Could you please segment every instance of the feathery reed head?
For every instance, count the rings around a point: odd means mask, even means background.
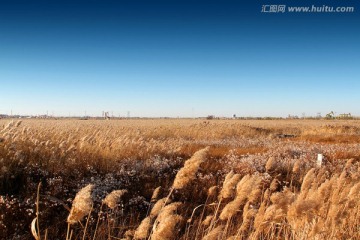
[[[89,214],[92,208],[93,202],[91,195],[94,185],[90,184],[80,190],[76,195],[74,200],[73,201],[71,210],[69,215],[68,216],[67,221],[69,224],[73,224],[77,222],[82,220],[85,216]]]
[[[208,194],[207,194],[209,198],[217,195],[218,191],[218,187],[217,186],[213,186],[208,189]]]
[[[165,217],[154,229],[153,233],[151,236],[151,240],[174,240],[178,238],[178,231],[180,231],[182,223],[184,222],[184,220],[182,216],[175,214],[174,215],[170,214]]]
[[[168,199],[165,197],[166,198],[159,199],[154,205],[150,213],[150,217],[154,218],[158,216],[158,215],[165,205],[166,201],[168,204],[170,201],[170,199]]]
[[[196,175],[201,163],[205,161],[209,150],[209,146],[205,148],[200,150],[194,153],[194,155],[189,159],[185,162],[184,167],[180,169],[180,170],[177,174],[174,181],[173,186],[174,189],[182,189],[188,186],[191,181],[195,179]]]
[[[209,233],[202,238],[202,240],[215,240],[222,239],[221,237],[223,233],[224,227],[225,226],[220,225],[210,231]]]
[[[271,172],[275,170],[276,170],[278,164],[275,158],[274,157],[270,157],[266,163],[265,168],[267,172]]]
[[[221,190],[219,195],[219,199],[224,199],[233,198],[235,194],[235,191],[237,183],[240,181],[241,177],[241,175],[239,174],[234,174],[233,170],[232,172],[231,170],[226,176],[223,185],[222,190]]]
[[[206,217],[202,222],[201,224],[206,227],[209,226],[212,221],[214,216],[213,215],[210,215],[206,216]]]
[[[157,201],[160,195],[162,190],[161,186],[160,186],[156,188],[153,192],[151,199],[151,203],[153,203]]]
[[[150,232],[152,225],[152,221],[150,217],[149,216],[142,220],[142,221],[136,230],[134,235],[134,239],[146,239],[148,236]]]
[[[114,209],[119,201],[120,201],[121,197],[126,193],[127,193],[127,190],[115,190],[108,194],[103,201],[103,203],[107,205],[109,208]]]

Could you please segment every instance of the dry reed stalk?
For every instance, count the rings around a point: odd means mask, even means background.
[[[40,238],[37,232],[36,227],[37,217],[33,219],[31,223],[31,232],[33,236],[35,239],[36,240],[40,240]]]
[[[91,212],[93,201],[91,195],[91,193],[94,187],[94,185],[90,184],[80,190],[76,195],[73,201],[71,210],[69,215],[66,221],[70,224],[74,224],[81,220]]]
[[[96,238],[97,231],[100,220],[101,215],[103,206],[103,202],[102,201],[99,212],[98,213],[97,221],[95,227],[94,234],[92,240],[95,240]]]
[[[264,194],[264,196],[257,213],[254,220],[254,226],[255,230],[252,234],[254,237],[258,235],[258,233],[262,231],[261,226],[263,224],[263,220],[265,215],[266,210],[269,204],[270,200],[269,201],[270,195],[270,191],[271,190],[267,189]]]
[[[87,229],[90,217],[91,212],[93,207],[93,205],[92,205],[87,217],[87,219],[83,233],[83,237],[82,240],[86,240],[85,239],[87,233]]]
[[[286,188],[283,192],[279,192],[273,193],[270,198],[269,196],[271,190],[267,189],[264,195],[264,200],[263,200],[257,213],[254,220],[254,231],[250,235],[250,239],[257,239],[266,236],[266,238],[270,238],[273,233],[275,226],[279,226],[279,228],[283,226],[284,222],[286,222],[287,210],[289,205],[295,200],[295,196],[290,190]],[[273,204],[269,206],[270,202],[269,199]]]
[[[40,194],[41,182],[39,182],[37,190],[36,208],[36,223],[37,231],[39,239],[40,240],[41,240],[40,226],[39,219],[39,212],[40,214],[39,210],[40,196]]]
[[[257,213],[257,210],[251,207],[251,204],[248,202],[244,207],[243,216],[243,220],[238,231],[238,234],[235,236],[241,235],[239,234],[245,235],[247,231],[248,232],[252,232],[253,228],[254,219]]]
[[[205,204],[198,205],[198,206],[194,208],[190,217],[187,221],[187,224],[185,238],[187,239],[190,232],[191,226],[191,222],[193,221],[193,217],[197,209],[198,209],[203,206],[206,206],[207,202],[207,199],[205,203]],[[204,207],[200,215],[199,220],[198,218],[199,223],[203,220],[202,219],[205,209],[205,207]],[[196,238],[200,225],[201,224],[198,224],[198,227],[195,234],[195,238]]]
[[[219,211],[221,205],[222,199],[221,197],[219,201],[216,205],[216,208],[212,218],[211,221],[211,222],[207,230],[207,234],[208,233],[212,230],[213,230],[214,227],[218,219],[217,220],[217,215]]]
[[[203,218],[205,213],[206,207],[212,205],[216,205],[216,203],[213,203],[208,205],[208,201],[212,198],[217,196],[218,192],[218,188],[217,186],[213,186],[208,189],[207,198],[206,198],[204,206],[202,211],[198,220],[198,227],[196,228],[195,239],[196,239],[199,233],[200,229],[202,225],[205,226],[203,223],[204,223]],[[210,225],[210,223],[212,219],[212,216],[210,220],[209,218],[208,221],[209,221],[207,225]],[[198,207],[194,209],[192,214],[194,214],[194,212],[199,206]],[[201,204],[200,206],[202,206]],[[207,217],[209,217],[208,215]],[[192,217],[191,218],[192,220]]]
[[[272,205],[267,208],[266,209],[263,217],[263,221],[259,227],[258,227],[257,231],[262,232],[263,232],[266,234],[271,233],[271,231],[270,231],[273,224],[281,224],[284,220],[286,217],[286,212],[284,212],[284,210],[277,205]]]

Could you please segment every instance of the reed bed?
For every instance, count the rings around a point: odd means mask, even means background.
[[[0,120],[0,239],[196,239],[360,239],[359,223],[360,189],[360,145],[358,139],[360,124],[356,121],[280,121],[128,120],[107,121],[45,120],[4,121]],[[316,162],[317,153],[325,157],[320,167]]]

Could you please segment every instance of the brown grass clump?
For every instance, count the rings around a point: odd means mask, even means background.
[[[117,205],[117,204],[121,199],[121,198],[124,194],[128,192],[127,190],[115,190],[111,192],[111,193],[107,195],[103,201],[103,203],[107,205],[109,208],[114,209]]]
[[[194,154],[191,158],[186,161],[184,166],[177,174],[173,183],[173,189],[182,189],[186,187],[191,181],[195,179],[196,175],[195,175],[199,168],[201,163],[203,163],[206,159],[209,150],[209,146],[205,148],[200,150],[195,153]]]

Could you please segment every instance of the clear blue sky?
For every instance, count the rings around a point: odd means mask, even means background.
[[[101,115],[102,111],[113,111],[114,115],[125,115],[129,110],[132,116],[154,117],[166,116],[173,117],[204,116],[212,114],[219,116],[286,116],[290,114],[300,114],[315,115],[318,111],[324,115],[329,112],[360,114],[360,7],[353,13],[302,13],[266,14],[260,12],[262,4],[285,4],[295,6],[321,5],[325,3],[331,6],[359,6],[359,1],[348,0],[308,1],[283,0],[279,1],[260,0],[238,1],[191,1],[187,0],[149,1],[51,0],[46,1],[24,0],[0,1],[0,113],[43,114],[47,111],[56,115],[83,115],[86,110],[88,115]]]

